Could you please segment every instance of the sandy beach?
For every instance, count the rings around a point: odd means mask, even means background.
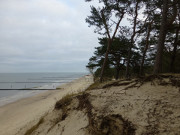
[[[45,115],[53,109],[56,102],[64,96],[68,94],[75,93],[82,91],[84,91],[93,81],[92,77],[90,76],[85,76],[71,82],[60,86],[57,90],[49,91],[30,97],[18,100],[18,101],[0,107],[0,134],[3,135],[19,135],[22,130],[26,130],[26,128],[31,126],[35,124],[41,117]]]

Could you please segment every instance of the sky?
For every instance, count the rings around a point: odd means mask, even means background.
[[[94,33],[94,27],[89,28],[87,22],[86,24],[85,19],[90,13],[90,5],[94,3],[85,2],[84,0],[16,0],[0,0],[0,73],[15,72],[86,72],[87,70],[85,66],[88,62],[94,51],[94,47],[98,47],[98,35]]]

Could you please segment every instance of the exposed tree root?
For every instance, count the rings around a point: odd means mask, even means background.
[[[161,74],[163,75],[159,74],[161,75],[151,75],[144,77],[140,77],[139,79],[140,85],[141,87],[144,83],[149,82],[151,82],[151,84],[155,84],[155,80],[159,81],[158,82],[158,85],[164,85],[162,86],[169,85],[179,87],[180,87],[180,77],[172,75],[167,75]],[[164,79],[169,79],[169,81],[164,81]]]
[[[134,82],[132,81],[122,82],[118,81],[116,82],[110,83],[103,86],[102,88],[108,88],[116,86],[123,86],[128,85]]]

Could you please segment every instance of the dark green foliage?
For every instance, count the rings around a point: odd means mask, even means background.
[[[104,73],[104,80],[108,80],[108,78],[113,78],[115,74],[116,73],[114,68],[108,68],[110,67],[107,68],[106,66],[106,69]],[[95,77],[98,78],[99,77],[101,72],[101,68],[98,68],[95,72]]]
[[[115,76],[115,69],[116,69],[116,74],[117,74],[118,71],[119,73],[120,67],[121,69],[124,65],[124,61],[127,55],[127,50],[129,43],[128,39],[125,38],[125,37],[121,37],[119,38],[115,38],[109,51],[108,60],[106,65],[106,69],[104,73],[104,76],[107,77],[111,77]],[[99,42],[100,46],[95,48],[97,50],[94,52],[94,56],[91,57],[87,66],[89,68],[97,68],[95,75],[96,77],[100,75],[101,70],[105,55],[107,46],[107,38],[99,38]],[[116,75],[116,76],[118,76],[120,75]]]
[[[138,74],[143,75],[153,73],[153,66],[154,68],[154,73],[161,73],[171,72],[180,73],[180,0],[158,0],[136,0],[132,1],[128,0],[99,0],[99,3],[104,6],[100,6],[97,8],[91,6],[91,16],[87,16],[86,22],[91,26],[96,26],[95,32],[97,32],[103,35],[106,35],[107,38],[100,38],[99,41],[100,46],[95,48],[94,56],[90,57],[87,67],[95,72],[95,76],[97,77],[101,76],[101,72],[105,59],[106,62],[104,76],[109,78],[112,77],[118,79],[120,75],[123,76],[125,75],[125,68],[126,70],[126,76],[133,76]],[[118,28],[117,35],[113,37],[112,30],[117,22],[118,19],[124,19],[125,15],[130,23],[130,26],[128,25],[123,26],[119,25]],[[89,2],[93,0],[85,0]],[[109,58],[106,60],[106,56]]]
[[[123,37],[118,37],[113,40],[112,45],[109,52],[108,59],[106,66],[106,69],[104,73],[104,77],[106,78],[110,78],[114,77],[114,78],[118,79],[120,74],[122,75],[122,70],[124,73],[125,67],[125,63],[127,58],[128,48],[130,44],[130,42],[127,38]],[[99,38],[99,42],[100,46],[95,48],[94,56],[91,57],[87,66],[86,67],[88,68],[95,69],[95,77],[99,77],[101,70],[102,64],[105,56],[107,44],[107,38]],[[132,51],[133,55],[131,61],[130,61],[131,73],[136,74],[139,72],[140,59],[140,55],[138,52],[134,51],[136,49],[135,47]]]

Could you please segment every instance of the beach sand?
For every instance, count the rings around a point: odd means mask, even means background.
[[[37,123],[40,118],[53,110],[54,108],[55,103],[64,96],[68,94],[75,93],[77,93],[85,90],[93,81],[92,77],[90,76],[85,76],[81,78],[60,86],[57,90],[49,91],[30,97],[18,100],[18,101],[0,107],[0,134],[3,135],[18,135],[22,133],[19,133],[28,128],[26,127],[30,127],[36,123]]]

